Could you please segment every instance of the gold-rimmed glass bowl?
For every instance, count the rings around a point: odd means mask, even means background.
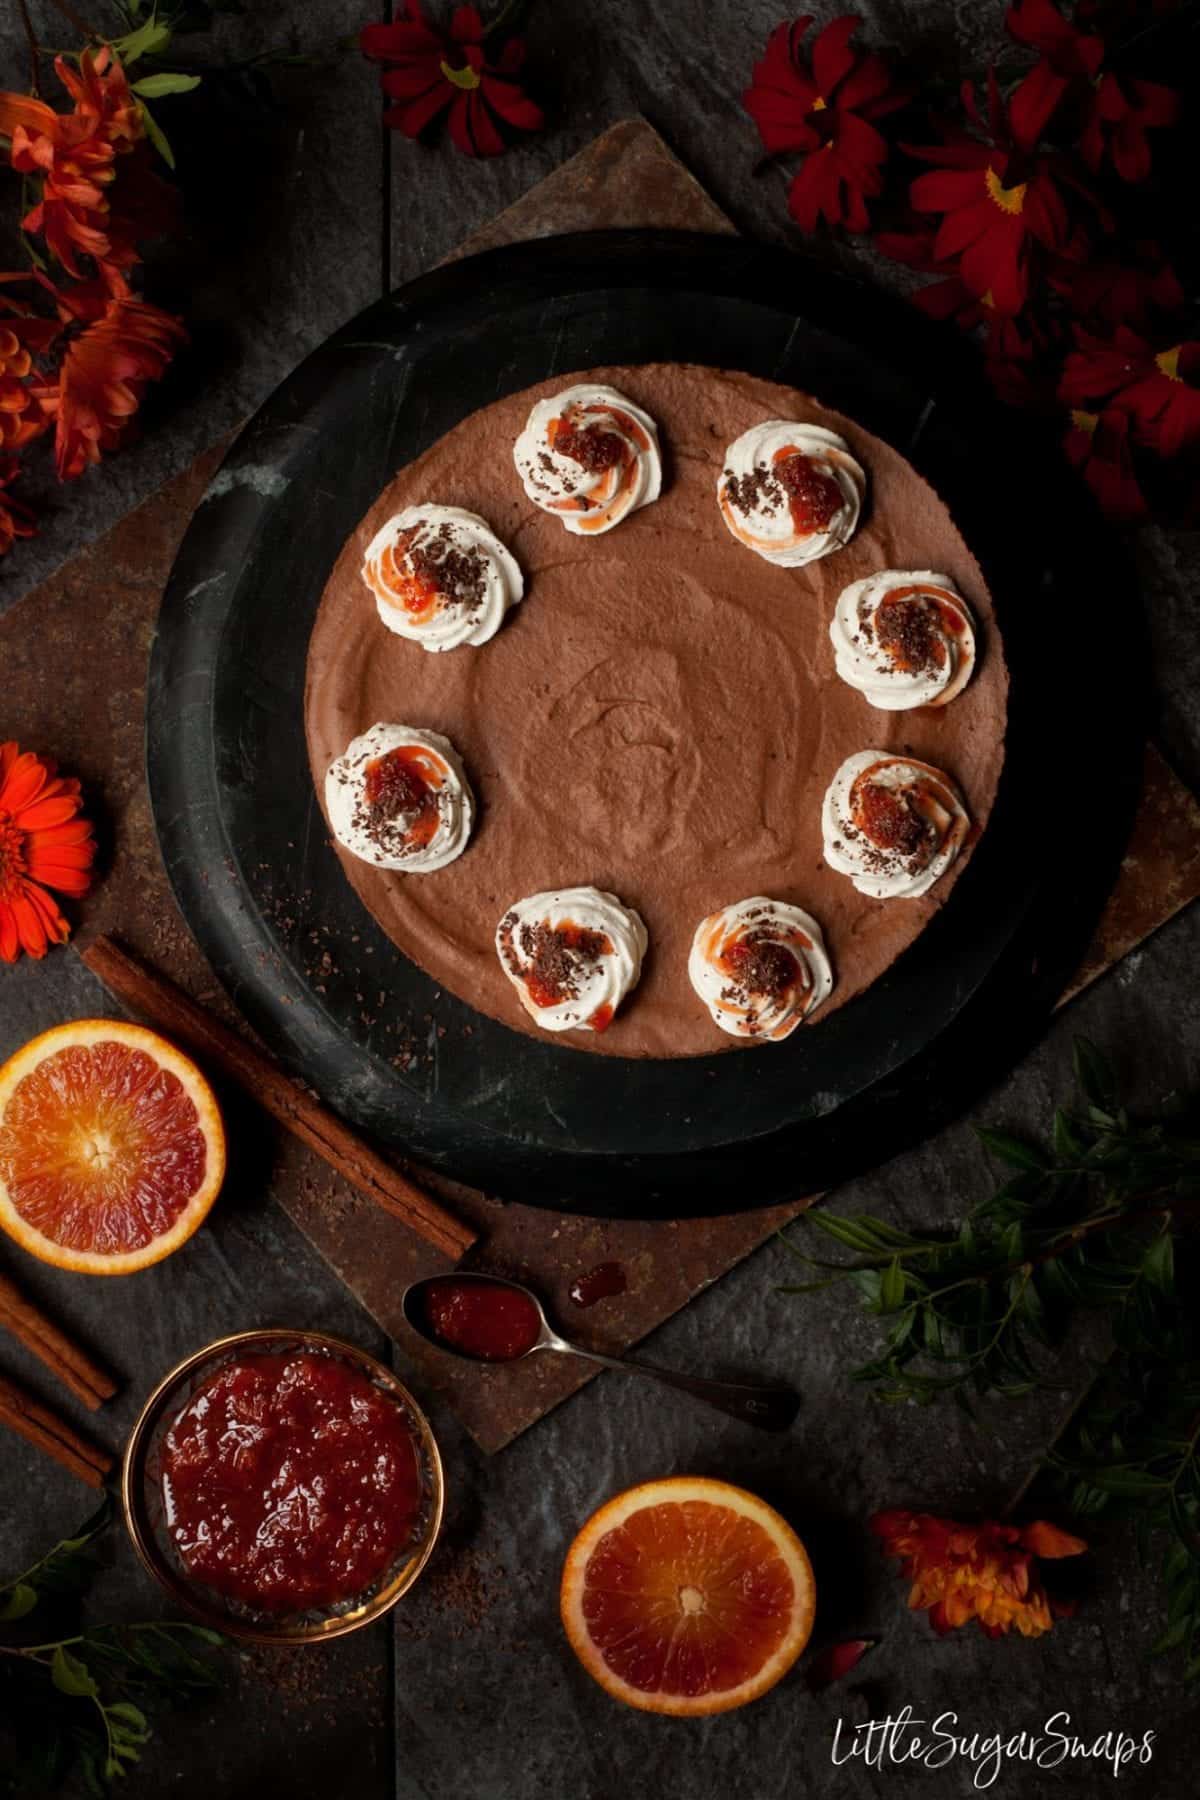
[[[444,1500],[443,1470],[437,1445],[425,1415],[403,1383],[382,1363],[344,1340],[318,1332],[267,1328],[241,1332],[219,1339],[185,1359],[165,1376],[148,1398],[127,1442],[122,1466],[121,1495],[126,1526],[141,1562],[172,1597],[214,1630],[258,1644],[297,1645],[325,1641],[361,1628],[384,1615],[416,1581],[431,1553],[441,1525]],[[167,1530],[161,1478],[162,1445],[168,1430],[196,1391],[225,1364],[253,1354],[295,1354],[305,1352],[337,1358],[359,1372],[400,1408],[413,1434],[421,1476],[421,1503],[412,1539],[385,1573],[367,1590],[329,1608],[285,1615],[258,1612],[219,1593],[190,1575]]]

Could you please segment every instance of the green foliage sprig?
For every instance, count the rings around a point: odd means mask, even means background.
[[[810,1212],[803,1221],[850,1254],[849,1259],[822,1262],[785,1236],[786,1248],[820,1276],[782,1291],[799,1294],[850,1281],[884,1334],[878,1353],[852,1373],[887,1400],[929,1403],[942,1397],[1017,1396],[1045,1383],[1043,1355],[1084,1310],[1104,1314],[1112,1349],[1036,1472],[1077,1516],[1132,1516],[1147,1562],[1156,1540],[1165,1542],[1160,1568],[1168,1596],[1166,1627],[1155,1649],[1184,1651],[1188,1678],[1200,1678],[1200,1332],[1188,1282],[1177,1275],[1176,1258],[1200,1195],[1200,1125],[1194,1103],[1167,1102],[1157,1118],[1135,1119],[1121,1103],[1112,1070],[1094,1046],[1082,1039],[1074,1052],[1078,1103],[1056,1111],[1048,1145],[983,1128],[978,1138],[1012,1173],[994,1193],[971,1209],[957,1230],[906,1232],[872,1216]]]
[[[821,1276],[783,1291],[801,1294],[850,1280],[872,1315],[887,1323],[879,1355],[853,1372],[855,1380],[877,1384],[883,1399],[931,1401],[945,1395],[1022,1394],[1040,1382],[1036,1347],[1054,1345],[1077,1308],[1104,1310],[1116,1342],[1135,1350],[1160,1338],[1162,1310],[1175,1313],[1173,1231],[1178,1210],[1200,1196],[1200,1141],[1182,1111],[1149,1121],[1135,1121],[1118,1101],[1111,1071],[1095,1047],[1081,1040],[1074,1057],[1081,1104],[1055,1112],[1050,1143],[1044,1147],[1000,1131],[979,1128],[980,1141],[1014,1172],[996,1192],[971,1209],[956,1231],[905,1232],[873,1216],[811,1211],[803,1222],[853,1254],[850,1261],[822,1262],[785,1237],[787,1248]]]
[[[71,1538],[63,1540],[35,1564],[0,1589],[0,1693],[18,1743],[19,1765],[7,1779],[10,1793],[53,1790],[74,1770],[80,1774],[89,1792],[100,1796],[136,1762],[151,1733],[146,1709],[212,1691],[221,1681],[210,1652],[225,1641],[219,1634],[190,1623],[169,1621],[93,1626],[31,1642],[8,1642],[9,1627],[22,1626],[21,1636],[29,1633],[31,1616],[81,1595],[99,1564],[95,1545],[113,1518],[108,1500]]]

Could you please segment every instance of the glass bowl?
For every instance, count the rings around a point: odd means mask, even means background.
[[[343,1636],[382,1617],[417,1580],[434,1547],[441,1525],[444,1501],[443,1471],[438,1448],[427,1419],[409,1391],[386,1366],[348,1342],[316,1331],[269,1329],[248,1330],[219,1339],[185,1359],[165,1376],[148,1398],[130,1434],[122,1464],[121,1495],[126,1526],[140,1560],[166,1591],[208,1626],[227,1635],[264,1645],[301,1645]],[[283,1615],[257,1611],[217,1592],[191,1575],[175,1548],[166,1527],[160,1477],[162,1440],[195,1391],[224,1364],[248,1354],[313,1352],[337,1358],[357,1370],[399,1405],[414,1436],[421,1476],[422,1502],[414,1535],[397,1560],[369,1589],[330,1608]]]

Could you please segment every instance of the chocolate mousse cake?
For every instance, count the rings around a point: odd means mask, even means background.
[[[566,1030],[553,1041],[590,1054],[668,1058],[741,1050],[780,1055],[722,1029],[689,980],[689,957],[698,926],[751,895],[800,911],[819,925],[834,985],[799,1028],[807,1032],[881,976],[947,900],[989,818],[1003,762],[1007,684],[1001,640],[981,571],[938,495],[894,449],[805,394],[746,375],[681,364],[596,369],[556,378],[479,409],[396,476],[346,543],[325,588],[309,648],[305,719],[312,776],[324,804],[327,771],[364,734],[385,723],[451,740],[477,803],[471,842],[454,860],[423,874],[377,866],[334,841],[348,880],[393,942],[440,986],[516,1030],[544,1036],[496,952],[497,927],[521,900],[585,888],[616,896],[644,922],[649,941],[639,980],[605,1030]],[[413,508],[460,508],[512,554],[525,586],[485,642],[465,631],[440,654],[386,626],[362,571],[366,552],[394,516]],[[843,590],[884,571],[933,571],[962,597],[975,628],[975,667],[948,704],[885,710],[840,675],[831,629]],[[955,860],[925,893],[872,897],[827,860],[822,824],[826,796],[839,770],[864,753],[943,771],[964,803],[971,828]],[[536,407],[569,387],[615,390],[655,424],[662,461],[662,486],[598,536],[575,531],[531,499],[513,452]],[[729,449],[768,421],[790,421],[842,439],[866,481],[853,535],[799,566],[784,566],[740,542],[721,510]]]

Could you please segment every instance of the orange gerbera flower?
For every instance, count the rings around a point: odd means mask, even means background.
[[[60,479],[73,479],[119,444],[139,405],[146,381],[163,377],[178,344],[187,339],[182,322],[153,305],[133,298],[123,287],[67,346],[62,358],[57,386],[38,390],[40,402],[56,421],[56,466]]]
[[[80,782],[57,776],[53,763],[30,752],[21,752],[15,742],[0,743],[0,959],[14,963],[21,951],[40,959],[50,944],[66,941],[70,929],[49,890],[77,897],[87,892],[95,849],[91,825],[81,814]]]
[[[887,1553],[900,1558],[902,1574],[913,1579],[909,1607],[928,1610],[933,1626],[941,1635],[976,1618],[988,1636],[999,1637],[1015,1628],[1022,1636],[1036,1637],[1051,1629],[1054,1613],[1063,1614],[1069,1609],[1050,1601],[1036,1567],[1035,1558],[1062,1558],[1085,1552],[1087,1543],[1042,1520],[1020,1528],[990,1521],[971,1526],[930,1514],[893,1510],[875,1514],[869,1526],[883,1541]]]

